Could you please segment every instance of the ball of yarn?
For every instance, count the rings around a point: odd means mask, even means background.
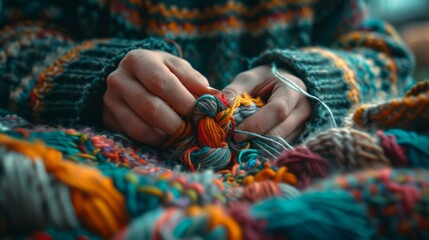
[[[264,104],[259,98],[253,99],[247,93],[237,97],[230,106],[222,93],[217,95],[204,95],[198,98],[191,119],[185,119],[180,129],[164,147],[174,150],[170,157],[170,162],[180,162],[192,171],[199,171],[207,169],[212,169],[218,171],[232,168],[233,165],[237,163],[237,157],[241,151],[252,149],[257,149],[258,158],[268,159],[267,156],[274,157],[281,153],[278,149],[285,146],[283,142],[274,140],[270,138],[251,140],[242,143],[238,143],[234,141],[235,131],[235,126],[244,119],[257,111]]]
[[[316,153],[312,152],[308,148],[301,146],[295,148],[291,151],[287,152],[280,156],[276,162],[276,166],[286,166],[290,172],[296,175],[298,179],[298,184],[299,188],[304,188],[310,185],[313,179],[322,178],[327,177],[331,170],[335,168],[333,164]]]

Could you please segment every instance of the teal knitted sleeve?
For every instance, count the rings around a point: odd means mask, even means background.
[[[70,126],[78,124],[86,124],[97,125],[101,124],[101,114],[103,106],[102,99],[106,86],[106,78],[117,66],[126,53],[134,49],[150,49],[162,50],[178,55],[176,46],[161,39],[144,37],[126,40],[118,38],[104,38],[106,28],[110,23],[109,17],[104,17],[105,5],[98,5],[93,1],[81,1],[70,3],[73,1],[14,1],[4,1],[1,10],[1,23],[3,28],[0,34],[0,108],[8,109],[32,121],[47,124],[58,124]],[[91,15],[80,11],[79,2],[88,4],[84,9],[91,9]],[[84,41],[80,39],[90,39]]]
[[[362,103],[375,101],[381,98],[391,97],[403,92],[412,81],[411,75],[414,65],[414,59],[391,26],[381,21],[372,19],[367,15],[364,2],[351,0],[345,1],[329,0],[331,1],[319,1],[315,8],[316,13],[311,47],[307,47],[291,49],[277,49],[269,50],[252,60],[251,67],[258,65],[276,62],[279,67],[283,67],[302,79],[305,83],[309,93],[317,97],[329,106],[338,125],[344,125],[345,116],[358,105]],[[303,138],[313,133],[329,126],[331,122],[328,110],[319,103],[314,100],[313,105],[313,113],[308,122]]]

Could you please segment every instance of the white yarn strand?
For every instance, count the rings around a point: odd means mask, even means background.
[[[278,71],[277,67],[275,63],[272,63],[272,73],[282,82],[286,85],[293,90],[298,92],[309,98],[313,99],[319,102],[329,113],[334,127],[337,127],[337,125],[333,114],[330,108],[321,100],[315,96],[309,94],[301,88],[295,83],[286,77],[281,75]]]

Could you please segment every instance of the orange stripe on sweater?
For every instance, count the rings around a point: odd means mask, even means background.
[[[311,19],[314,13],[309,7],[304,7],[293,11],[283,12],[279,12],[269,15],[260,17],[259,21],[251,22],[243,20],[239,17],[233,16],[220,20],[201,24],[197,24],[188,22],[183,23],[173,22],[163,22],[154,20],[149,22],[148,32],[160,35],[181,35],[190,36],[198,34],[207,34],[209,35],[234,31],[237,32],[245,31],[249,33],[255,33],[266,30],[268,28],[272,28],[275,26],[286,26],[294,17],[298,15],[302,17],[302,20]]]
[[[332,60],[336,67],[342,70],[343,72],[343,77],[350,87],[350,89],[347,93],[347,96],[349,100],[353,103],[353,105],[357,104],[360,102],[360,98],[359,93],[360,93],[358,83],[357,85],[357,80],[356,75],[353,70],[349,67],[346,61],[342,58],[327,50],[319,48],[308,48],[305,50],[312,52],[316,52]]]
[[[217,16],[223,16],[229,13],[235,13],[246,17],[250,17],[258,15],[262,10],[284,7],[290,4],[296,4],[308,6],[312,4],[315,0],[271,0],[269,1],[262,1],[257,5],[252,8],[250,8],[243,4],[233,1],[229,1],[223,5],[216,5],[202,9],[192,8],[194,9],[182,8],[175,6],[167,6],[163,3],[159,4],[152,4],[149,2],[146,4],[149,14],[160,14],[166,17],[174,17],[183,19],[196,20],[200,20],[210,18]]]

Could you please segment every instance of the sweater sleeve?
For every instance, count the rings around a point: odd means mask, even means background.
[[[103,27],[109,25],[109,19],[105,11],[108,6],[90,0],[68,1],[36,1],[7,0],[2,2],[1,15],[0,50],[0,107],[14,112],[34,122],[46,124],[58,124],[68,126],[81,125],[100,125],[103,105],[102,98],[106,88],[106,78],[117,66],[128,51],[135,49],[163,50],[178,55],[176,47],[172,44],[158,38],[144,38],[140,40],[114,39],[104,38],[106,31]],[[96,15],[87,14],[81,9],[88,9]],[[85,29],[94,28],[93,32]]]
[[[412,82],[411,74],[414,67],[414,59],[391,26],[379,20],[370,18],[366,13],[364,1],[354,0],[326,0],[320,1],[314,6],[315,17],[314,29],[312,35],[312,46],[296,49],[277,49],[269,50],[251,61],[251,67],[274,62],[279,66],[286,69],[304,81],[307,87],[308,93],[317,97],[327,105],[333,114],[337,125],[344,125],[347,114],[359,104],[398,95],[407,89]],[[332,121],[328,109],[318,102],[312,101],[313,112],[302,135],[303,138],[315,132],[331,126]]]

